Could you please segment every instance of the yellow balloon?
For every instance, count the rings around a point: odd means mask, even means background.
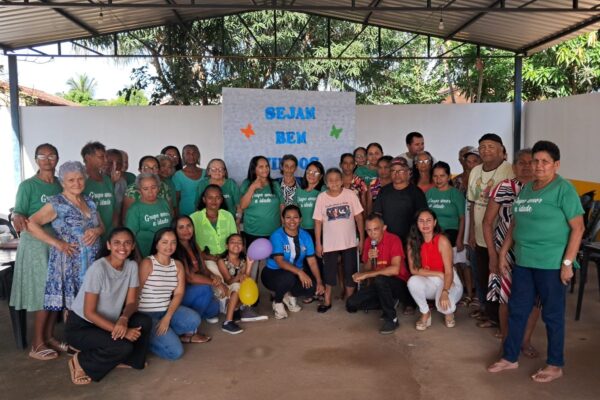
[[[258,287],[255,281],[251,278],[247,277],[240,285],[239,293],[239,298],[242,303],[246,305],[253,305],[258,299],[259,294]]]

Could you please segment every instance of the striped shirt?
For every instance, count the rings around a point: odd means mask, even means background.
[[[173,292],[176,288],[178,284],[177,271],[175,260],[171,258],[169,265],[165,266],[161,264],[152,256],[149,256],[153,266],[153,270],[147,279],[141,291],[138,310],[142,312],[157,312],[166,311],[170,304]]]
[[[494,234],[494,242],[497,250],[499,251],[507,235],[510,224],[512,220],[512,206],[520,191],[523,185],[523,184],[514,178],[501,181],[492,191],[489,198],[500,205],[499,216]],[[512,266],[515,262],[513,249],[511,248],[507,254],[507,260]]]

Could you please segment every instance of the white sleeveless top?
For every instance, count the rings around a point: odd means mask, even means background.
[[[177,269],[173,258],[170,259],[170,263],[167,267],[161,264],[152,256],[149,256],[153,266],[153,271],[148,277],[141,291],[139,300],[138,311],[145,312],[165,312],[170,304],[173,292],[176,288],[178,283],[177,274]]]

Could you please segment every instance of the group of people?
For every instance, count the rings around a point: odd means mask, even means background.
[[[297,176],[298,159],[289,153],[281,158],[281,178],[273,179],[268,158],[257,155],[250,160],[247,176],[240,186],[228,176],[225,161],[213,158],[202,170],[199,149],[194,145],[164,147],[159,156],[146,155],[140,159],[137,176],[128,172],[128,153],[92,141],[81,150],[83,162],[67,161],[58,168],[59,152],[52,144],[42,144],[34,151],[38,172],[19,186],[12,220],[20,237],[10,302],[15,308],[36,312],[30,357],[40,360],[54,360],[60,352],[73,352],[69,367],[73,384],[85,384],[99,380],[116,367],[145,368],[147,350],[172,361],[183,355],[183,343],[206,343],[212,339],[198,331],[203,321],[216,324],[223,313],[222,331],[232,334],[244,332],[239,322],[267,320],[254,306],[241,304],[239,290],[246,278],[259,279],[271,296],[274,319],[284,319],[316,300],[318,313],[330,311],[339,279],[347,312],[382,309],[381,334],[392,334],[399,326],[396,308],[401,302],[404,315],[420,311],[414,327],[422,332],[432,326],[432,307],[444,315],[444,326],[454,328],[456,306],[467,306],[480,327],[499,327],[498,335],[503,341],[503,358],[488,368],[491,373],[518,367],[518,354],[538,355],[530,340],[539,313],[548,327],[548,364],[532,377],[542,383],[561,377],[563,364],[565,283],[570,279],[583,229],[583,211],[573,186],[557,174],[560,164],[559,147],[545,140],[517,153],[511,166],[500,136],[490,133],[481,136],[478,147],[466,146],[458,152],[463,171],[453,178],[449,166],[425,151],[423,134],[412,132],[406,136],[407,152],[395,157],[386,155],[378,142],[341,155],[339,165],[327,169],[318,161],[309,162],[301,177]],[[263,264],[248,257],[245,250],[260,238],[270,240],[273,251]],[[66,311],[65,343],[53,337],[59,311]]]

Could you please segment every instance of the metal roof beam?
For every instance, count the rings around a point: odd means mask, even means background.
[[[78,43],[74,40],[70,42],[75,46],[78,46],[99,56],[107,56],[89,47],[79,43]]]
[[[48,0],[38,0],[41,2],[35,4],[44,4],[50,7],[57,13],[63,17],[67,19],[94,36],[100,35],[100,33],[96,30],[77,18],[72,15],[68,12],[61,8],[56,7]],[[99,6],[94,4],[93,7],[97,7]],[[34,4],[32,3],[26,2],[26,4]],[[88,5],[88,4],[82,3],[80,4]],[[89,4],[91,6],[93,4]]]
[[[238,19],[242,24],[260,49],[265,56],[268,54],[265,50],[264,48],[258,40],[251,29],[246,22],[241,16],[242,15],[237,14]]]
[[[562,38],[563,37],[594,24],[600,22],[600,14],[598,14],[572,26],[563,30],[557,32],[553,34],[539,40],[528,44],[524,46],[517,51],[520,53],[526,53],[533,49]]]

